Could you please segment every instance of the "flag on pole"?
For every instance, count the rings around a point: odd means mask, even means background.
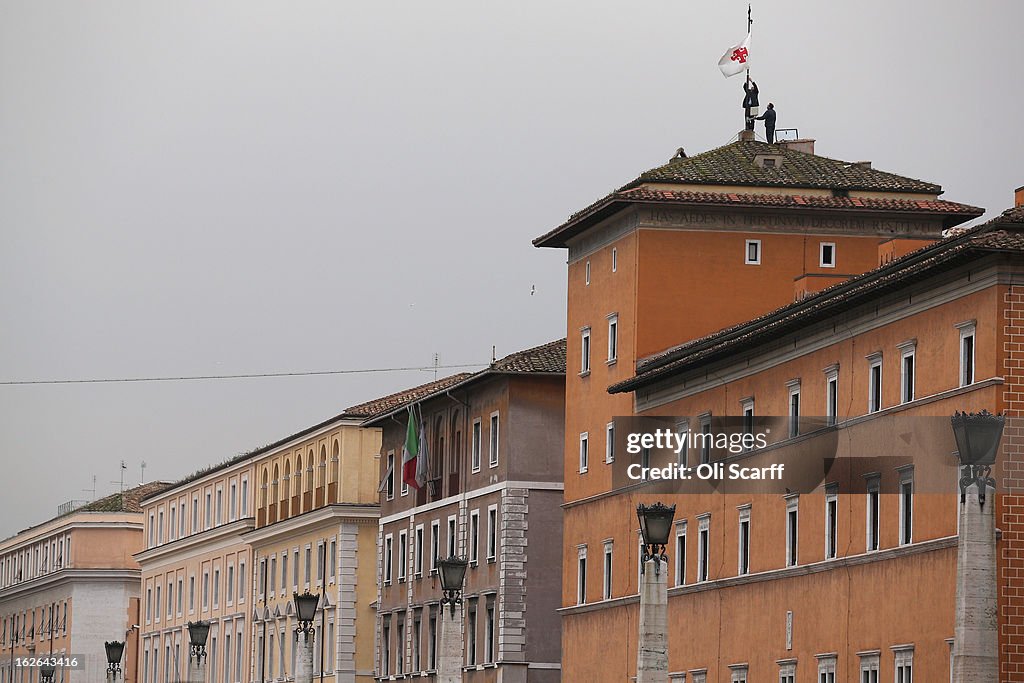
[[[722,72],[725,77],[730,77],[738,74],[749,68],[749,54],[750,34],[749,31],[743,42],[736,46],[730,47],[722,56],[718,64]]]
[[[416,461],[415,479],[417,489],[422,488],[427,482],[429,478],[429,470],[427,448],[427,442],[425,432],[425,426],[421,421],[419,436],[419,451]]]
[[[420,451],[420,445],[416,427],[415,413],[410,406],[407,428],[406,440],[402,452],[402,480],[404,484],[419,489],[420,485],[417,481],[417,457]]]

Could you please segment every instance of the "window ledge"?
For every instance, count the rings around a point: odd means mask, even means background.
[[[591,373],[591,371],[590,370],[586,370],[579,373],[579,377],[584,378],[584,377],[588,377]]]
[[[605,361],[606,366],[612,366],[616,364],[617,364],[617,357],[615,358],[609,359]]]

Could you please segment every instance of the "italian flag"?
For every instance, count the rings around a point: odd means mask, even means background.
[[[421,485],[417,478],[417,469],[418,457],[420,453],[420,441],[417,433],[415,416],[414,412],[410,406],[408,419],[406,439],[403,447],[402,456],[402,479],[403,483],[416,489],[420,489]]]

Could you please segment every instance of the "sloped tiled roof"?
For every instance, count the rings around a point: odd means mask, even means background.
[[[341,416],[369,419],[402,407],[409,403],[414,402],[424,397],[448,388],[470,377],[472,373],[459,373],[383,397],[359,404],[345,409]]]
[[[131,512],[142,513],[141,500],[166,490],[173,485],[168,482],[157,481],[143,484],[127,490],[122,493],[112,494],[77,508],[72,512]]]
[[[985,251],[998,251],[1024,254],[1024,206],[1005,211],[998,217],[910,253],[883,266],[813,294],[803,300],[789,304],[759,317],[639,360],[635,376],[608,387],[609,394],[633,391],[661,379],[775,339],[781,335],[806,326],[876,297],[886,290],[911,283]]]
[[[494,372],[511,373],[559,373],[564,374],[566,370],[566,338],[558,340],[508,355],[492,364],[489,369]]]
[[[914,212],[945,216],[944,227],[950,228],[984,212],[974,207],[947,201],[843,197],[820,197],[800,195],[799,189],[832,190],[842,194],[852,191],[886,192],[937,195],[943,191],[939,185],[870,168],[864,165],[806,153],[757,141],[738,141],[695,156],[675,159],[663,166],[647,171],[631,182],[572,215],[562,224],[532,241],[536,247],[565,247],[568,239],[629,205],[646,202],[703,205],[725,205],[740,208],[831,210],[847,210],[861,212]],[[689,192],[685,185],[718,185],[780,188],[779,193],[770,195],[725,192]],[[761,155],[782,156],[784,161],[779,165],[767,168],[755,164],[755,158]],[[678,190],[654,190],[644,186],[652,183],[681,185]]]
[[[745,185],[767,187],[811,188],[940,194],[943,190],[936,184],[870,168],[864,165],[789,149],[783,145],[741,140],[691,157],[677,158],[662,166],[649,170],[627,185],[625,189],[649,182],[724,185]],[[761,155],[783,157],[782,163],[768,168],[756,165],[754,158]]]

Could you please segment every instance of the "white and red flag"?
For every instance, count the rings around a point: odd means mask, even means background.
[[[749,68],[749,53],[750,35],[749,31],[745,39],[742,43],[728,49],[721,58],[718,64],[724,76],[729,77],[739,74]]]

